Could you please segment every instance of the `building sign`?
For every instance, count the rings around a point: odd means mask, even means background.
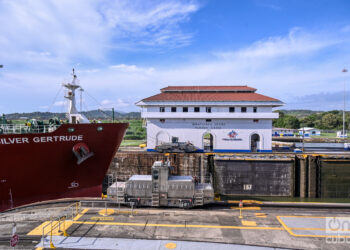
[[[228,141],[242,141],[242,139],[241,138],[237,138],[238,134],[236,131],[233,130],[231,131],[227,134],[228,138],[224,138],[221,140]]]
[[[222,129],[226,124],[223,122],[192,122],[192,126],[197,129]]]

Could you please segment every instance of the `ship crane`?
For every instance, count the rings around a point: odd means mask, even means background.
[[[67,116],[69,123],[75,124],[78,123],[90,123],[90,122],[84,115],[79,113],[76,107],[76,102],[75,93],[76,89],[81,88],[81,87],[77,82],[77,77],[75,73],[75,72],[74,68],[72,73],[73,77],[72,82],[70,83],[63,84],[64,87],[68,89],[67,95],[64,97],[69,100],[67,101],[69,102]]]

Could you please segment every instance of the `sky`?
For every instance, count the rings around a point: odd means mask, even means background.
[[[142,99],[158,93],[161,88],[171,85],[247,85],[258,89],[258,93],[276,98],[284,102],[283,109],[333,110],[343,108],[343,98],[345,93],[347,110],[350,110],[350,1],[346,0],[187,0],[147,0],[6,0],[0,0],[0,66],[0,113],[29,112],[38,111],[65,112],[62,83],[71,81],[71,70],[75,68],[80,83],[84,89],[81,106],[82,110],[101,109],[107,110],[113,107],[119,112],[140,111],[134,104]],[[341,71],[345,68],[349,69],[346,74]]]

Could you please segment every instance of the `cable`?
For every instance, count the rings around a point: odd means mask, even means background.
[[[50,110],[54,104],[57,98],[63,87],[63,85],[61,85],[61,86],[55,97],[53,101],[49,107],[47,112],[50,112]]]

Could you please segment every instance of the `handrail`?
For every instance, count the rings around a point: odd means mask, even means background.
[[[48,224],[42,227],[42,246],[45,247],[45,241],[44,237],[49,234],[50,234],[50,248],[54,248],[52,240],[52,236],[53,230],[55,230],[58,226],[58,230],[60,233],[61,229],[61,223],[63,223],[63,234],[66,238],[68,235],[65,230],[65,223],[67,220],[67,218],[71,217],[72,222],[73,221],[75,216],[76,216],[80,213],[81,207],[81,202],[79,201],[80,202],[75,202],[63,208],[60,214],[54,218],[50,216],[50,220]],[[45,228],[46,228],[50,226],[51,227],[49,232],[45,233]],[[71,216],[68,217],[69,212],[71,212]]]
[[[60,125],[42,125],[30,126],[23,124],[0,124],[0,134],[19,134],[38,133],[46,133],[55,131]]]

